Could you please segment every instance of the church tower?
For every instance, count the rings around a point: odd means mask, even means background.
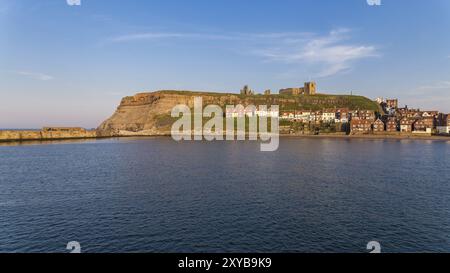
[[[307,95],[312,95],[316,94],[316,83],[314,82],[306,82],[304,85],[304,93]]]

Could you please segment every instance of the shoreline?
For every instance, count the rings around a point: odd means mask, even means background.
[[[385,135],[381,134],[377,135],[353,135],[331,134],[308,135],[298,134],[279,134],[279,138],[299,138],[322,139],[357,139],[380,140],[415,140],[438,141],[450,141],[450,136],[431,136],[409,135]],[[0,144],[12,144],[33,143],[42,144],[54,142],[76,142],[86,140],[96,140],[121,138],[125,139],[130,138],[171,137],[171,135],[163,134],[157,135],[137,135],[119,136],[85,137],[59,138],[28,139],[0,139]]]
[[[383,139],[406,140],[431,140],[450,141],[450,136],[446,136],[434,135],[430,136],[410,135],[390,135],[386,134],[386,135],[382,134],[376,135],[339,135],[337,134],[307,135],[283,134],[280,134],[280,137],[304,138],[325,138],[348,139]]]

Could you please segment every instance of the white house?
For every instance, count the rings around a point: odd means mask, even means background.
[[[450,134],[450,126],[437,126],[436,128],[438,133],[441,134]]]
[[[322,121],[325,122],[331,122],[335,121],[336,115],[335,111],[331,111],[327,110],[329,111],[324,111],[322,114]]]
[[[299,111],[297,112],[296,113],[295,118],[300,121],[303,122],[307,122],[312,121],[311,112],[309,111]]]
[[[269,110],[258,110],[256,111],[256,115],[258,115],[260,117],[279,117],[279,111],[276,111],[271,109]]]
[[[377,103],[380,104],[387,102],[386,101],[384,98],[380,97],[379,96],[376,100]]]
[[[256,115],[256,110],[251,107],[242,108],[244,107],[238,107],[228,108],[227,106],[226,111],[226,117],[230,117],[234,118],[243,117],[245,116],[252,117]]]

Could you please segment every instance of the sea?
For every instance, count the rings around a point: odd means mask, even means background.
[[[304,138],[281,137],[278,151],[260,152],[260,143],[252,141],[191,141],[177,142],[168,137],[149,137],[145,138],[117,138],[93,140],[5,143],[0,145],[0,252],[37,253],[68,253],[68,242],[77,242],[85,253],[131,253],[135,252],[158,253],[250,252],[265,253],[366,253],[368,243],[374,241],[380,244],[382,252],[450,252],[450,142],[425,140]]]

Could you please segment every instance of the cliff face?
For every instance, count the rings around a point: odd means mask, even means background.
[[[192,109],[194,105],[194,98],[200,96],[203,98],[203,104],[215,104],[220,105],[233,104],[241,101],[238,95],[175,91],[158,91],[151,93],[140,93],[130,97],[123,98],[115,113],[98,127],[97,132],[98,136],[128,136],[137,135],[141,136],[154,135],[169,135],[173,120],[170,116],[171,110],[175,105],[182,104],[188,105]]]
[[[172,124],[176,119],[169,116],[173,107],[178,104],[184,104],[192,108],[194,104],[194,98],[200,96],[203,100],[203,106],[213,104],[221,106],[241,104],[245,106],[251,104],[256,106],[261,105],[279,105],[280,111],[301,109],[320,110],[327,108],[348,108],[352,110],[361,109],[378,111],[379,109],[376,103],[364,97],[356,96],[323,95],[319,94],[310,96],[304,95],[300,96],[278,95],[263,95],[243,96],[238,94],[184,91],[159,91],[150,93],[139,93],[133,96],[123,98],[115,113],[98,127],[97,132],[97,136],[130,136],[137,135],[141,136],[160,135],[169,135]]]

